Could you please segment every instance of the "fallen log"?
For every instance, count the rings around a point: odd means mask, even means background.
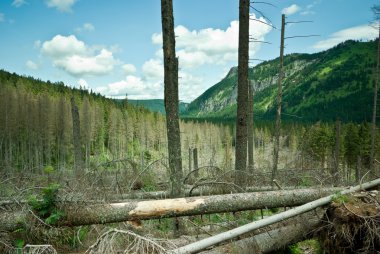
[[[320,209],[314,211],[308,212],[299,216],[291,218],[251,232],[248,236],[240,240],[230,242],[212,249],[200,252],[203,254],[209,254],[238,253],[242,254],[257,253],[270,253],[274,251],[279,250],[285,247],[303,240],[312,238],[316,229],[323,225],[322,219],[326,209]],[[182,244],[183,247],[186,244]]]
[[[159,200],[135,201],[125,202],[121,203],[81,205],[72,203],[67,206],[61,203],[59,209],[63,211],[64,215],[54,226],[75,226],[110,223],[121,222],[131,220],[141,220],[206,214],[252,210],[281,207],[287,206],[290,207],[300,205],[335,192],[340,188],[329,188],[327,189],[316,189],[286,190],[263,192],[245,193],[197,197],[182,198]],[[0,212],[0,231],[12,231],[23,226],[28,222],[32,221],[33,215],[29,212]]]
[[[380,185],[380,178],[342,191],[336,194],[327,196],[305,204],[295,208],[286,211],[255,222],[249,223],[245,225],[225,232],[179,248],[172,251],[172,253],[179,254],[191,253],[195,253],[214,245],[233,239],[241,235],[248,233],[252,231],[275,223],[298,215],[315,209],[322,206],[329,204],[337,195],[343,195],[347,194],[352,193],[359,190],[372,188]]]

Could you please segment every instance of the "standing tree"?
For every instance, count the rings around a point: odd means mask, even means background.
[[[372,176],[375,177],[376,175],[374,164],[375,162],[375,154],[376,146],[375,148],[376,136],[376,132],[377,132],[376,128],[377,106],[378,89],[379,77],[380,52],[380,22],[377,23],[378,27],[377,27],[379,34],[378,41],[377,58],[375,74],[374,89],[373,110],[372,122],[371,135],[371,142],[370,163],[370,171]],[[379,21],[380,19],[380,5],[379,7],[378,5],[373,7],[373,11],[375,15],[375,19]]]
[[[280,55],[280,62],[279,69],[278,84],[277,105],[276,123],[275,128],[275,140],[274,147],[273,160],[272,177],[272,181],[276,178],[278,166],[279,150],[280,137],[281,123],[281,118],[282,96],[282,84],[283,72],[284,50],[284,43],[285,21],[285,16],[286,15],[282,14],[281,38]]]
[[[79,113],[77,105],[76,105],[74,95],[71,99],[72,118],[73,128],[73,137],[74,157],[74,166],[76,173],[79,173],[80,168],[82,170],[84,165],[81,144],[80,123]]]
[[[182,170],[181,147],[180,139],[179,116],[178,108],[179,104],[178,93],[178,60],[175,54],[175,43],[174,24],[172,0],[161,0],[161,9],[163,42],[164,64],[164,82],[165,90],[164,94],[165,98],[166,123],[167,127],[168,148],[171,188],[171,193],[172,197],[178,197],[182,195]]]
[[[237,107],[236,130],[236,139],[235,162],[236,177],[235,181],[237,185],[244,185],[244,177],[241,172],[246,170],[247,164],[247,144],[248,126],[247,126],[249,110],[248,101],[248,71],[249,49],[249,16],[250,0],[239,0],[239,35],[238,58],[238,84]]]
[[[250,172],[252,172],[254,168],[254,143],[253,116],[253,88],[251,84],[249,84],[249,106],[248,125],[248,167]]]

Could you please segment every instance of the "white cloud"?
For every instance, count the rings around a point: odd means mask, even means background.
[[[136,67],[132,64],[124,64],[122,67],[123,70],[126,75],[132,74],[136,72]]]
[[[377,35],[377,30],[372,27],[369,25],[360,25],[362,26],[357,26],[341,30],[330,35],[328,39],[324,40],[322,40],[313,45],[313,49],[324,50],[330,48],[340,43],[350,39],[355,40],[369,40],[377,38],[378,34]]]
[[[288,16],[292,15],[300,11],[302,9],[298,6],[299,5],[293,4],[287,7],[282,10],[282,14],[284,14]]]
[[[226,30],[209,28],[191,31],[187,28],[180,25],[175,28],[177,51],[181,68],[193,68],[208,63],[225,64],[231,61],[237,61],[239,21],[231,21],[230,26],[225,29]],[[271,27],[261,23],[251,20],[250,23],[250,35],[259,40],[263,40],[266,34],[270,32]],[[158,34],[153,34],[152,41],[155,44],[162,44],[162,33]],[[250,51],[251,57],[259,49],[260,45],[258,44],[250,44]],[[260,17],[259,20],[267,22],[264,18]],[[251,14],[252,18],[256,18],[255,14]]]
[[[161,82],[156,82],[152,83],[148,82],[144,82],[141,78],[133,75],[128,75],[125,79],[117,82],[111,83],[106,86],[99,87],[95,89],[95,91],[104,94],[109,97],[120,98],[124,98],[127,93],[129,98],[136,99],[151,99],[159,97],[163,97],[163,86]]]
[[[60,11],[65,12],[70,12],[72,11],[71,8],[75,3],[78,0],[46,0],[46,3],[49,8],[55,8]]]
[[[85,23],[80,27],[79,27],[74,30],[78,33],[80,33],[84,31],[90,32],[95,30],[95,28],[93,24],[89,23]]]
[[[73,35],[68,36],[56,35],[53,39],[49,41],[45,41],[42,46],[42,52],[45,54],[50,56],[54,58],[57,57],[64,57],[70,55],[80,54],[84,54],[87,50],[87,49],[84,42],[80,41]]]
[[[29,59],[26,63],[26,67],[31,70],[36,70],[38,69],[38,65],[32,61],[30,60]]]
[[[12,2],[12,6],[19,7],[20,7],[28,2],[24,1],[26,0],[15,0]]]
[[[112,52],[104,48],[98,50],[94,50],[85,45],[85,43],[79,40],[73,35],[68,36],[56,35],[53,39],[42,44],[41,51],[44,55],[49,56],[53,61],[54,66],[63,70],[72,75],[77,77],[103,75],[110,73],[118,62],[113,56]]]
[[[161,61],[156,59],[150,59],[144,63],[142,67],[143,75],[144,75],[146,79],[153,80],[163,80],[164,76],[164,68]]]
[[[5,17],[4,13],[0,13],[0,22],[4,22],[5,21]]]
[[[89,89],[89,87],[88,82],[84,79],[79,79],[77,83],[79,87],[80,88],[85,89]]]

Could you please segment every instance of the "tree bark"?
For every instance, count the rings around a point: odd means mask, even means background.
[[[75,103],[75,98],[71,96],[71,107],[72,113],[73,133],[73,137],[74,157],[74,167],[77,174],[81,168],[82,170],[84,165],[83,156],[81,145],[80,123],[80,120],[78,108]]]
[[[303,240],[310,236],[312,231],[319,227],[322,223],[321,219],[324,212],[326,212],[322,208],[320,214],[312,211],[290,219],[269,226],[253,232],[254,236],[245,238],[216,248],[209,251],[202,252],[202,254],[223,253],[230,253],[232,252],[241,254],[260,253],[270,253]]]
[[[282,97],[282,86],[283,72],[284,50],[284,44],[285,22],[285,16],[283,13],[282,16],[281,39],[280,54],[279,75],[278,80],[278,84],[277,105],[276,121],[275,126],[275,140],[274,144],[273,161],[272,176],[272,180],[276,179],[277,175],[278,164],[279,152],[280,134],[281,128],[281,119]]]
[[[248,84],[249,101],[248,106],[249,106],[248,123],[248,167],[250,172],[252,173],[254,169],[254,147],[253,118],[253,89],[251,85],[252,84]]]
[[[193,150],[193,156],[194,170],[197,170],[199,166],[198,163],[198,150],[199,149],[195,148]],[[198,177],[199,175],[199,171],[196,171],[194,174],[195,177]]]
[[[370,162],[370,173],[372,177],[376,176],[375,167],[375,163],[376,137],[376,131],[377,133],[376,127],[377,107],[378,87],[379,80],[380,50],[380,27],[379,25],[378,32],[379,34],[378,39],[377,60],[375,74],[374,90],[373,109],[372,121],[371,132],[371,141]]]
[[[341,128],[341,124],[339,120],[336,121],[335,130],[335,140],[334,159],[335,157],[334,164],[334,171],[333,173],[335,186],[339,184],[339,180],[343,180],[344,179],[339,179],[339,173],[340,155],[340,138]],[[350,180],[348,179],[347,179],[348,181]]]
[[[247,164],[247,133],[248,105],[248,70],[249,48],[249,16],[250,0],[239,0],[239,36],[238,59],[238,84],[237,107],[236,130],[236,139],[235,162],[235,171],[236,169],[235,183],[240,186],[244,186],[244,175],[239,173],[239,171],[246,170]]]
[[[159,200],[133,201],[105,204],[78,204],[71,202],[66,203],[61,202],[58,208],[64,212],[64,217],[55,226],[75,226],[96,224],[113,223],[131,220],[142,220],[164,218],[196,215],[229,212],[233,212],[269,208],[297,206],[335,192],[342,189],[336,188],[329,188],[327,189],[311,189],[274,191],[220,195]],[[25,212],[2,212],[0,215],[0,231],[12,231],[23,227],[22,224],[32,220],[33,216],[29,213]]]
[[[172,0],[161,0],[161,8],[162,26],[163,42],[164,64],[164,88],[166,119],[168,143],[168,151],[170,175],[172,197],[180,197],[182,194],[182,166],[181,151],[180,134],[178,104],[179,106],[178,91],[178,59],[175,54],[175,45],[174,22]]]
[[[343,195],[364,189],[372,188],[380,185],[380,178],[361,185],[356,186],[346,190],[344,190],[336,194],[330,195],[313,201],[292,209],[282,212],[261,220],[252,222],[240,227],[218,234],[194,243],[173,250],[173,253],[179,254],[190,253],[195,253],[200,251],[206,248],[235,238],[242,235],[272,224],[297,216],[306,212],[311,211],[319,207],[329,204],[333,199],[337,195]]]

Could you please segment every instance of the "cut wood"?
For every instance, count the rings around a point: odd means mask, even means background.
[[[139,220],[163,218],[207,214],[262,209],[288,206],[289,207],[300,205],[330,194],[337,192],[338,188],[329,188],[327,189],[314,189],[286,190],[263,192],[245,193],[196,197],[181,198],[160,200],[135,201],[105,204],[88,204],[60,203],[59,209],[64,212],[64,216],[60,221],[56,223],[56,226],[75,226],[121,222],[131,220]],[[16,213],[0,212],[0,230],[12,231],[20,227],[24,223],[32,220],[34,216],[25,211]]]
[[[173,249],[173,253],[179,254],[186,253],[195,253],[214,245],[233,239],[239,236],[253,231],[254,230],[270,225],[275,223],[298,215],[312,210],[330,203],[336,195],[343,195],[357,191],[363,189],[367,189],[375,187],[380,185],[380,178],[361,185],[356,186],[339,192],[339,193],[327,196],[305,204],[295,208],[289,210],[258,221],[253,222],[245,225],[225,232],[179,248],[174,250]]]

